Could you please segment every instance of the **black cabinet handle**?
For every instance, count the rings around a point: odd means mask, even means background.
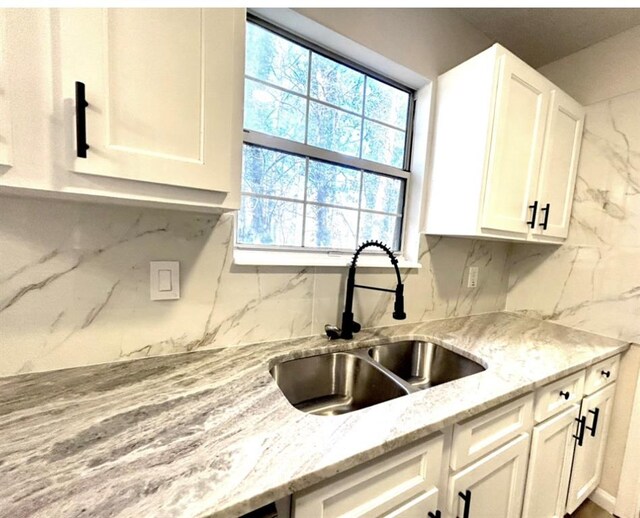
[[[601,375],[607,377],[605,378],[609,378],[611,373],[607,370],[608,371],[603,370],[602,372],[601,370]]]
[[[570,397],[570,392],[566,391],[560,391],[559,395],[562,397],[564,397],[565,400],[568,400]]]
[[[550,210],[550,203],[547,203],[546,206],[541,208],[540,211],[545,213],[544,214],[544,218],[543,222],[539,224],[545,231],[547,228],[548,221]]]
[[[599,408],[595,408],[595,410],[588,410],[590,411],[588,412],[593,414],[593,419],[591,427],[585,425],[585,428],[591,432],[591,437],[595,437],[598,421],[600,409]]]
[[[463,494],[463,492],[459,492],[458,495],[464,502],[463,518],[469,518],[470,514],[471,492],[470,490],[466,490]]]
[[[573,438],[577,439],[577,443],[579,447],[583,445],[584,435],[586,423],[586,418],[587,417],[583,416],[579,418],[574,418],[578,422],[578,426],[577,435],[573,435]]]
[[[428,518],[441,518],[441,512],[440,510],[436,510],[435,513],[429,511],[428,514]]]
[[[538,206],[538,200],[534,201],[533,205],[529,205],[528,208],[532,210],[532,215],[531,220],[526,222],[529,227],[533,229],[535,226],[536,215]]]
[[[85,97],[85,84],[81,82],[75,82],[75,97],[76,119],[76,137],[77,157],[82,158],[87,158],[87,150],[91,147],[87,144],[86,137],[86,108],[88,104]]]

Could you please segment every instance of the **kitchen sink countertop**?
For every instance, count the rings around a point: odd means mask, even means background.
[[[629,343],[510,313],[503,312],[364,330],[351,341],[328,342],[324,336],[318,336],[17,376],[0,379],[0,516],[16,518],[65,516],[120,517],[170,516],[177,517],[236,516],[315,483],[551,381],[627,349]],[[290,405],[269,374],[268,368],[280,360],[386,342],[390,340],[423,339],[445,344],[488,367],[486,371],[344,415],[328,417],[302,413]]]

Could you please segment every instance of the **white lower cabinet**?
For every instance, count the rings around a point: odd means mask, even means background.
[[[530,393],[462,421],[424,440],[390,453],[293,495],[291,513],[293,518],[376,517],[461,518],[560,518],[576,509],[599,485],[604,452],[611,417],[619,360],[616,356],[546,385]]]
[[[381,516],[399,518],[428,518],[430,512],[435,518],[439,516],[437,507],[440,493],[441,470],[444,444],[443,434],[439,433],[430,438],[377,459],[294,495],[292,505],[292,515],[296,518],[375,517]]]
[[[597,488],[600,481],[606,443],[615,393],[615,382],[583,399],[578,433],[581,437],[576,444],[570,484],[569,489],[566,512],[571,513]]]
[[[576,421],[580,412],[580,404],[575,404],[558,415],[534,427],[532,438],[530,459],[522,517],[525,518],[537,518],[546,517],[561,518],[564,514],[574,448],[574,435],[576,428]]]
[[[461,471],[452,475],[450,481],[447,502],[448,516],[463,518],[516,518],[520,516],[522,505],[529,450],[529,434],[521,434],[520,436]]]

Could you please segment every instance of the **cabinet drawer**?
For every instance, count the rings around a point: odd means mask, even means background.
[[[609,358],[589,367],[586,372],[584,395],[591,394],[603,387],[616,380],[618,375],[620,359],[620,355],[616,355],[616,356]]]
[[[534,398],[533,394],[529,394],[514,401],[507,403],[468,420],[454,425],[453,442],[451,457],[451,469],[457,470],[495,449],[520,434],[531,430],[533,423],[533,404]]]
[[[422,516],[426,516],[427,512],[436,510],[426,508],[437,501],[444,442],[443,435],[438,433],[428,439],[385,455],[364,465],[353,469],[294,495],[292,517],[297,518],[373,517],[384,515],[403,517],[418,516],[417,510],[422,508]]]
[[[551,383],[537,390],[535,394],[534,420],[539,423],[569,407],[582,399],[584,390],[585,371],[584,370]]]

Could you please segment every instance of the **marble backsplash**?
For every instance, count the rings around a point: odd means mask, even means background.
[[[325,323],[339,323],[346,269],[304,267],[252,267],[233,265],[233,218],[228,215],[202,215],[170,211],[72,203],[21,198],[0,198],[0,375],[47,370],[147,356],[320,334]],[[420,258],[423,268],[404,271],[407,322],[414,322],[504,309],[508,276],[506,267],[508,244],[422,236]],[[181,264],[181,299],[177,301],[149,301],[149,264],[150,260],[178,260]],[[355,318],[367,327],[391,324],[393,297],[385,292],[357,291],[354,306]],[[394,286],[392,270],[361,269],[357,275],[363,283]],[[464,282],[469,266],[480,266],[479,288],[469,289]]]
[[[640,343],[640,90],[588,106],[569,234],[566,243],[559,247],[550,246],[512,245],[509,258],[510,276],[506,308],[608,336]]]

